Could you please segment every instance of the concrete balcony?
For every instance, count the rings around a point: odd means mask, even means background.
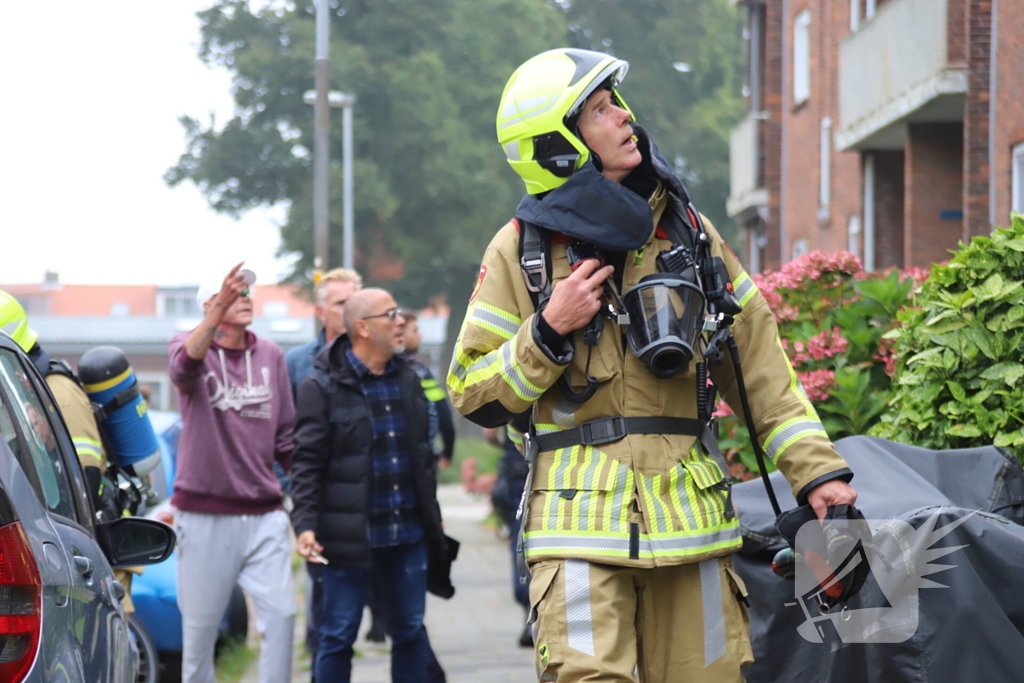
[[[768,206],[768,194],[763,185],[762,163],[760,157],[759,131],[761,120],[757,114],[751,112],[731,130],[730,149],[730,196],[727,203],[727,211],[730,216],[735,218],[758,208]]]
[[[964,96],[967,90],[967,70],[962,58],[963,46],[950,38],[950,22],[963,22],[962,17],[949,17],[947,0],[891,0],[879,8],[877,14],[843,42],[840,49],[840,122],[835,139],[837,149],[902,149],[908,122],[958,121],[962,119]]]

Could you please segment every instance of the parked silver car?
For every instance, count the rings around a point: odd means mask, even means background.
[[[111,567],[146,565],[164,561],[174,548],[174,530],[158,521],[130,517],[103,524],[96,524],[93,503],[67,429],[45,382],[19,347],[0,332],[0,599],[0,681],[15,683],[27,682],[84,683],[134,683],[140,659],[120,601],[126,589],[115,579]]]

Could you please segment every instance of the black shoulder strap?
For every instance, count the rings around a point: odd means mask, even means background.
[[[71,379],[81,387],[83,386],[81,381],[66,361],[53,359],[51,358],[49,361],[46,375],[56,374],[63,375]]]
[[[520,218],[515,218],[520,227],[520,235],[518,248],[521,268],[527,288],[534,303],[536,311],[551,297],[551,250],[550,233],[536,225]]]

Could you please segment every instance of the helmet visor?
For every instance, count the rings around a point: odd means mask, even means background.
[[[658,345],[679,348],[692,358],[692,353],[701,329],[705,312],[704,297],[700,289],[693,283],[673,275],[649,276],[622,296],[623,305],[630,319],[627,335],[632,352],[642,358]]]
[[[565,118],[570,119],[581,111],[584,104],[589,96],[610,77],[612,88],[615,89],[624,79],[629,67],[628,61],[620,60],[615,60],[599,72],[586,86],[566,112]]]

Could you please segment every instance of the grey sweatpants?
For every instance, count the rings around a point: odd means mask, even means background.
[[[290,564],[291,554],[288,515],[283,511],[254,515],[222,515],[179,511],[174,518],[177,533],[178,601],[183,624],[182,683],[214,683],[214,645],[235,584],[239,584],[256,606],[258,627],[261,633],[260,683],[278,683],[291,680],[294,620],[296,607]]]

